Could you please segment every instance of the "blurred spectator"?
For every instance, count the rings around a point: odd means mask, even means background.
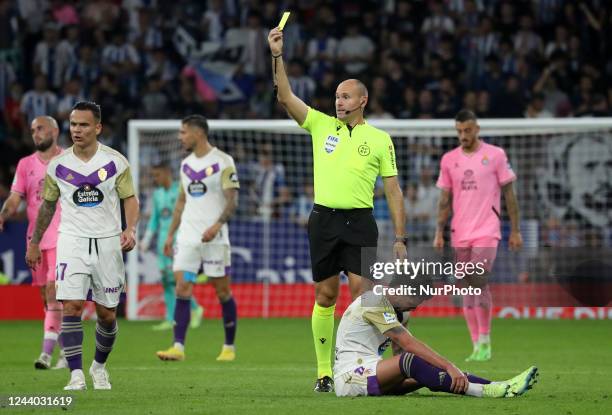
[[[110,0],[92,0],[87,3],[82,12],[81,16],[83,20],[83,24],[87,27],[91,28],[96,27],[101,28],[104,30],[112,30],[115,26],[116,22],[120,15],[120,9],[114,1]]]
[[[9,62],[5,62],[0,60],[0,113],[4,110],[6,100],[10,95],[10,87],[12,83],[16,80],[15,72],[13,66]]]
[[[287,73],[288,79],[293,93],[305,102],[310,102],[315,92],[315,83],[311,77],[306,74],[305,65],[300,59],[294,59],[290,61]]]
[[[348,24],[346,35],[340,41],[338,47],[338,62],[342,64],[345,71],[351,75],[356,75],[362,73],[368,66],[372,59],[376,46],[370,38],[360,33],[360,27],[357,22],[353,21]]]
[[[146,119],[162,119],[166,117],[169,112],[170,114],[169,100],[166,94],[162,90],[162,80],[158,77],[152,77],[148,79],[145,94],[142,96],[141,101],[139,116]]]
[[[82,92],[81,81],[79,78],[73,78],[65,84],[62,98],[59,100],[57,110],[57,120],[64,134],[69,133],[69,116],[73,107],[77,102],[85,100],[85,97]]]
[[[209,41],[214,41],[216,42],[221,41],[223,30],[222,18],[223,10],[223,4],[221,0],[208,0],[208,8],[202,16],[202,29],[205,34],[205,39]]]
[[[204,113],[204,109],[202,105],[199,101],[192,82],[188,81],[181,83],[179,95],[177,102],[173,104],[174,111],[176,116],[181,119],[191,114],[200,114]]]
[[[440,40],[444,34],[453,34],[455,30],[455,24],[444,8],[444,4],[439,0],[433,0],[429,2],[430,15],[424,19],[421,31],[425,39],[424,40],[426,50],[430,52],[435,52],[438,48]]]
[[[405,196],[404,200],[409,237],[416,241],[423,241],[429,238],[433,235],[433,223],[435,212],[435,205],[432,206],[429,201],[419,198],[416,183],[410,182],[404,190]]]
[[[44,30],[43,40],[37,44],[34,56],[34,72],[38,74],[42,74],[46,76],[48,86],[57,91],[61,89],[64,79],[64,75],[74,59],[73,50],[70,44],[66,42],[59,43],[59,27],[54,23],[46,23]]]
[[[51,0],[51,10],[53,17],[57,23],[63,26],[71,25],[75,25],[79,24],[80,19],[77,11],[74,5],[64,0]]]
[[[267,44],[267,30],[261,26],[261,17],[258,13],[253,13],[248,16],[247,25],[245,30],[246,42],[246,47],[244,51],[242,61],[244,72],[249,75],[256,77],[267,75],[270,56]]]
[[[29,126],[34,118],[39,116],[48,115],[55,117],[56,115],[58,99],[55,93],[47,89],[47,84],[46,77],[42,75],[36,75],[34,82],[34,89],[28,91],[23,95],[20,108],[24,119],[24,125]]]
[[[78,49],[78,58],[67,70],[64,76],[65,82],[75,78],[81,79],[83,90],[85,95],[88,96],[91,90],[91,88],[97,81],[101,75],[101,68],[92,48],[90,45],[84,44]]]
[[[514,45],[516,53],[520,55],[533,55],[538,58],[543,52],[543,42],[541,36],[533,30],[533,18],[529,15],[522,15],[519,20],[519,25],[520,29],[514,38]]]
[[[290,212],[291,218],[294,222],[303,227],[306,227],[314,204],[314,188],[312,182],[308,181],[304,183],[304,184],[298,196],[293,203]]]
[[[275,163],[273,159],[273,147],[270,143],[265,143],[260,146],[259,151],[258,163],[253,167],[254,185],[254,191],[251,196],[256,203],[258,216],[263,219],[278,218],[282,216],[283,208],[289,203],[291,198],[289,190],[286,184],[283,164]]]
[[[23,88],[21,84],[17,82],[13,82],[10,86],[8,96],[5,98],[3,112],[4,120],[8,136],[19,137],[23,135],[25,125],[21,110],[21,103],[23,99]],[[15,163],[19,159],[15,158]]]
[[[337,40],[326,31],[324,27],[317,27],[314,37],[308,42],[306,58],[310,63],[309,73],[317,80],[321,78],[324,72],[333,68],[334,62],[336,56],[338,44]]]
[[[541,93],[535,93],[532,97],[529,103],[525,112],[525,118],[553,118],[553,114],[545,108],[544,103],[544,95]]]

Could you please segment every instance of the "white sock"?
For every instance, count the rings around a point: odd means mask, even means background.
[[[473,383],[469,382],[468,385],[467,391],[464,393],[469,396],[480,397],[484,396],[483,395],[483,389],[484,385],[482,384]]]
[[[176,348],[182,352],[184,352],[184,345],[182,343],[176,342],[174,344],[175,349]]]
[[[76,369],[71,371],[71,379],[80,378],[84,378],[84,374],[82,370],[83,369]]]
[[[490,343],[490,335],[488,334],[480,334],[479,337],[479,343],[484,344],[482,343],[486,344]]]
[[[99,370],[104,368],[105,367],[105,363],[100,363],[94,360],[92,363],[92,366],[93,370]]]
[[[224,344],[223,347],[225,349],[230,349],[231,351],[235,351],[235,347],[234,345],[230,345]]]

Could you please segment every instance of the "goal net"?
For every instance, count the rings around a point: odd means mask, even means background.
[[[567,256],[565,250],[583,247],[590,251],[610,248],[612,209],[612,118],[596,119],[502,120],[491,119],[479,120],[483,141],[503,147],[516,174],[515,191],[520,205],[521,227],[525,246],[520,254],[509,254],[506,242],[509,231],[509,220],[502,201],[502,237],[492,282],[495,301],[508,315],[517,315],[523,312],[521,307],[601,305],[582,301],[556,281],[549,287],[550,276],[560,269],[556,261],[545,258]],[[242,317],[308,316],[311,312],[314,292],[312,284],[306,226],[312,202],[312,146],[310,136],[290,120],[211,120],[209,137],[212,144],[231,155],[236,163],[240,182],[239,207],[229,226],[232,246],[232,289]],[[394,140],[400,180],[405,197],[408,219],[409,250],[431,246],[436,219],[438,192],[435,186],[441,155],[458,145],[453,120],[372,120],[372,124],[388,132]],[[179,120],[131,120],[129,124],[128,145],[129,157],[142,209],[139,235],[143,234],[148,220],[153,186],[151,167],[160,162],[170,163],[177,180],[180,161],[185,155],[178,139]],[[128,257],[128,317],[132,319],[162,318],[163,300],[155,251],[141,252],[133,250]],[[382,186],[379,182],[376,189],[374,215],[379,226],[380,248],[390,248],[394,234]],[[213,289],[206,283],[195,287],[195,294],[205,306],[207,317],[219,317],[220,311]],[[434,315],[445,307],[456,307],[458,299],[449,298],[428,303],[423,307]],[[351,300],[345,286],[339,299],[339,311]]]

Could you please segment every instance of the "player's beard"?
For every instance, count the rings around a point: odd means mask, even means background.
[[[612,207],[612,188],[607,186],[595,193],[604,193],[597,198],[592,194],[585,194],[583,197],[584,204],[588,209],[601,212],[609,211]]]
[[[49,149],[53,144],[53,139],[52,137],[48,137],[38,142],[40,143],[35,144],[35,149],[40,152],[43,152]]]

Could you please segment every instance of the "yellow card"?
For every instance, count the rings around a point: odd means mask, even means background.
[[[290,12],[284,12],[282,16],[281,20],[278,26],[278,28],[281,32],[282,31],[290,15]]]

